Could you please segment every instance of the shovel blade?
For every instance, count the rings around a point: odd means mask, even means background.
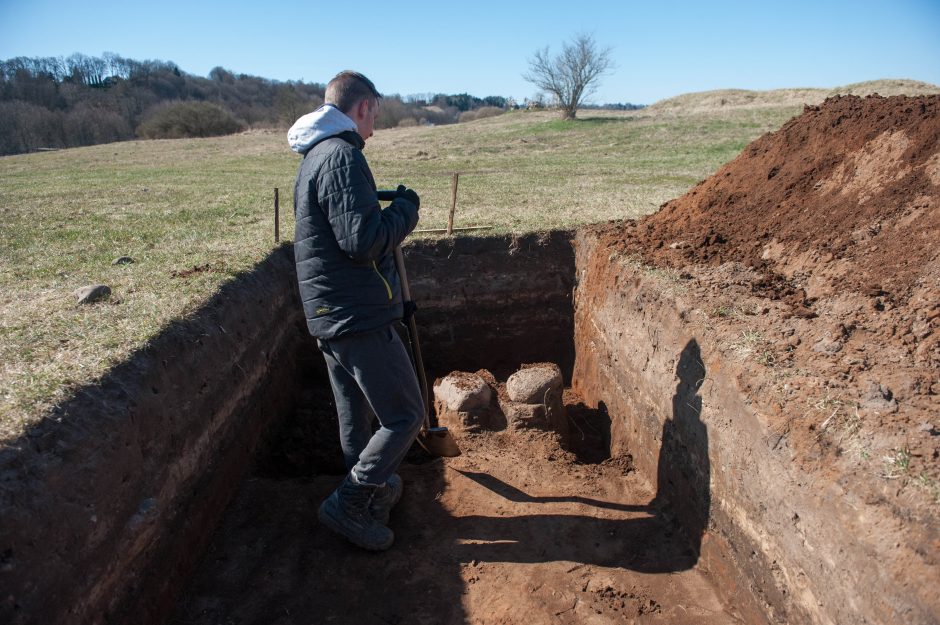
[[[430,454],[439,457],[455,457],[461,455],[460,449],[452,435],[446,427],[435,427],[420,431],[417,439],[418,443]]]

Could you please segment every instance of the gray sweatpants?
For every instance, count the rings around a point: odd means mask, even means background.
[[[420,430],[424,416],[424,408],[418,380],[406,347],[393,327],[389,325],[372,331],[327,339],[318,339],[318,345],[325,358],[339,418],[340,440],[347,468],[354,471],[359,482],[380,486],[395,472]],[[373,434],[372,421],[377,417],[381,427]]]

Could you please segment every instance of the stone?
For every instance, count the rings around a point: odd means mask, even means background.
[[[111,288],[105,285],[97,284],[99,285],[89,285],[78,289],[72,293],[76,297],[78,304],[90,304],[111,296]]]
[[[531,429],[550,430],[552,429],[549,423],[546,412],[546,408],[544,404],[533,404],[509,403],[502,406],[503,411],[506,416],[508,426],[512,429],[516,430],[523,429]]]
[[[559,366],[552,363],[548,363],[528,367],[520,370],[510,376],[506,383],[506,388],[509,399],[515,402],[527,404],[544,404],[546,400],[546,393],[562,395],[563,380]]]
[[[475,374],[462,372],[452,372],[435,384],[433,388],[434,396],[436,401],[441,401],[448,410],[460,412],[464,412],[479,408],[485,408],[489,406],[492,398],[492,389],[482,378]]]
[[[563,400],[563,380],[559,366],[550,362],[525,367],[510,376],[506,384],[506,394],[509,400],[501,402],[501,408],[506,417],[508,425],[513,429],[533,428],[554,431],[561,437],[563,444],[567,442],[569,431],[567,413]]]
[[[464,372],[453,372],[433,384],[434,405],[439,425],[458,433],[473,432],[497,428],[498,409],[495,405],[493,388],[480,375]]]

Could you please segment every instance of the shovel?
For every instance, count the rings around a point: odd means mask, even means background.
[[[412,311],[407,317],[407,324],[409,339],[411,345],[413,360],[419,380],[424,406],[424,423],[417,437],[418,443],[431,455],[442,457],[453,457],[461,455],[459,447],[447,427],[430,427],[429,415],[430,411],[428,387],[414,315]],[[402,254],[400,247],[395,247],[395,263],[400,277],[403,300],[406,305],[412,302]]]
[[[428,386],[413,309],[413,304],[402,252],[400,246],[396,246],[394,253],[395,265],[400,278],[403,302],[407,309],[411,308],[412,312],[406,314],[406,320],[413,361],[419,381],[424,408],[424,420],[422,428],[417,437],[417,442],[430,454],[437,457],[455,457],[461,455],[460,449],[447,427],[430,427],[430,408]],[[378,191],[378,200],[383,201],[389,201],[394,199],[397,195],[395,191]]]

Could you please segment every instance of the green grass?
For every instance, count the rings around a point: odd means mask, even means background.
[[[678,196],[739,153],[752,139],[776,128],[799,111],[791,108],[783,109],[663,118],[637,111],[626,113],[584,112],[585,119],[562,121],[553,113],[513,113],[464,125],[428,129],[417,128],[389,130],[372,139],[366,150],[380,183],[390,186],[403,181],[422,193],[422,228],[439,228],[445,226],[452,172],[459,172],[457,225],[490,225],[497,233],[572,226],[615,218],[633,218],[652,212],[664,202]]]
[[[288,150],[283,132],[251,132],[231,137],[192,140],[136,141],[0,159],[0,440],[15,436],[78,386],[98,379],[108,368],[142,346],[171,321],[191,313],[233,275],[252,268],[273,249],[273,188],[281,189],[282,239],[292,238],[292,185],[299,157]],[[796,106],[664,117],[646,112],[583,112],[583,119],[561,122],[554,113],[511,113],[462,125],[379,131],[365,150],[380,187],[411,186],[422,195],[421,229],[446,226],[452,172],[460,172],[456,226],[487,225],[489,234],[567,228],[585,223],[640,216],[679,195],[737,155],[746,144],[799,112]],[[92,282],[110,285],[112,298],[91,306],[77,306],[71,292]],[[182,278],[173,273],[207,265],[209,269]],[[135,263],[114,267],[113,258],[131,256]]]

